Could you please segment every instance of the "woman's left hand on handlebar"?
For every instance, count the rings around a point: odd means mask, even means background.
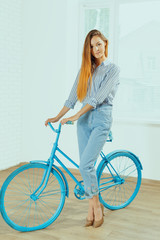
[[[60,122],[63,126],[67,121],[72,121],[73,122],[79,119],[79,116],[77,114],[71,117],[62,119]]]

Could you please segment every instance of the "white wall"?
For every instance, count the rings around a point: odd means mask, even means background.
[[[27,161],[35,159],[48,159],[51,146],[48,142],[50,136],[52,136],[49,127],[45,127],[44,123],[46,119],[55,116],[63,105],[66,92],[65,93],[66,71],[66,20],[66,1],[55,1],[50,0],[44,1],[42,0],[24,1],[24,150],[24,156],[23,160]]]
[[[21,161],[22,153],[22,135],[23,137],[22,124],[23,121],[22,116],[23,109],[22,92],[23,68],[23,49],[22,45],[23,41],[23,25],[21,20],[23,8],[21,0],[14,1],[6,0],[1,0],[0,3],[0,169],[4,169]]]
[[[129,122],[122,121],[124,122],[119,122],[115,121],[113,128],[112,127],[114,137],[115,137],[114,141],[113,148],[120,149],[125,149],[129,150],[133,152],[138,156],[141,161],[143,167],[142,176],[144,178],[146,178],[160,180],[160,175],[159,171],[160,165],[159,158],[160,154],[159,143],[160,128],[159,125],[153,124],[155,125],[150,124]]]
[[[53,117],[59,112],[67,98],[79,68],[78,64],[78,37],[80,33],[78,28],[79,10],[79,1],[71,0],[65,0],[61,1],[55,0],[29,0],[24,2],[23,11],[23,23],[24,41],[23,48],[24,50],[23,75],[23,155],[20,161],[41,160],[48,160],[53,142],[55,138],[49,127],[45,127],[44,123],[47,118]],[[116,122],[116,113],[112,128],[114,138],[113,143],[106,143],[104,150],[106,153],[112,150],[119,149],[127,149],[134,152],[140,159],[144,168],[143,173],[143,178],[160,179],[159,168],[160,168],[159,157],[160,154],[158,137],[160,133],[159,125],[146,125],[142,123],[138,123]],[[76,130],[76,123],[74,126],[66,125],[62,127],[61,137],[59,141],[59,147],[78,163],[79,157]],[[80,108],[80,104],[78,104],[75,109],[70,111],[66,116],[70,116]]]

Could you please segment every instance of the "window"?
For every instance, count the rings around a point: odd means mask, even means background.
[[[83,42],[87,33],[92,29],[97,28],[109,39],[109,56],[113,62],[119,65],[121,70],[120,75],[120,81],[121,83],[114,102],[116,110],[116,119],[137,120],[154,123],[160,122],[160,50],[159,46],[160,40],[160,16],[159,12],[160,6],[160,1],[156,0],[117,0],[113,1],[107,1],[101,5],[101,1],[97,1],[97,5],[90,2],[82,4],[82,9],[81,11],[83,20],[82,22]]]
[[[79,39],[80,39],[79,43],[79,47],[80,51],[79,54],[81,57],[84,41],[84,40],[88,32],[93,29],[97,29],[101,31],[109,41],[109,57],[113,58],[113,53],[114,55],[113,48],[113,32],[114,34],[113,27],[114,20],[113,15],[113,1],[107,1],[106,3],[102,3],[99,1],[96,3],[84,1],[80,6],[80,24]]]
[[[109,10],[111,9],[107,8],[96,8],[90,9],[86,8],[84,13],[85,15],[85,34],[86,36],[88,32],[93,29],[101,29],[102,32],[106,33],[106,37],[108,38],[109,36]]]

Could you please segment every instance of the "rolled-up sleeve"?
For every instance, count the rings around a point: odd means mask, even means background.
[[[102,103],[107,98],[114,88],[117,88],[117,84],[118,85],[120,84],[119,79],[120,67],[115,64],[114,63],[111,67],[111,68],[106,74],[103,81],[102,82],[100,87],[96,93],[92,96],[87,99],[86,103],[87,103],[95,108],[96,108],[96,106]]]
[[[74,109],[74,107],[78,99],[77,96],[77,91],[78,81],[79,79],[80,69],[77,75],[74,83],[72,87],[71,91],[67,100],[65,101],[64,106],[65,106],[69,108]]]

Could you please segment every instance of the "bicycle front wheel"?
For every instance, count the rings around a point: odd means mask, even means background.
[[[139,190],[141,183],[141,168],[140,163],[137,159],[134,154],[129,153],[131,152],[120,151],[116,151],[118,152],[112,154],[107,160],[104,160],[100,170],[99,173],[98,179],[100,192],[99,195],[100,200],[103,204],[106,207],[112,210],[120,209],[125,207],[131,203],[136,196]]]
[[[8,177],[5,181],[2,187],[1,192],[1,212],[2,216],[7,223],[13,228],[19,231],[31,231],[41,229],[46,227],[50,225],[59,215],[64,205],[65,201],[65,187],[62,179],[58,172],[54,169],[52,169],[50,175],[48,183],[46,187],[43,192],[39,195],[38,199],[32,199],[31,196],[33,192],[37,189],[41,182],[43,177],[46,173],[48,169],[48,165],[37,163],[35,164],[28,164],[21,167],[17,169],[12,173]]]

